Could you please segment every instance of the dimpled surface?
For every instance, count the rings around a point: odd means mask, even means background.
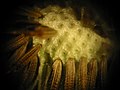
[[[84,27],[81,25],[81,21],[76,19],[76,15],[75,17],[74,12],[71,7],[66,8],[62,8],[58,6],[49,6],[41,10],[41,12],[44,16],[44,18],[38,20],[40,24],[47,26],[56,30],[57,31],[57,35],[53,37],[46,40],[41,40],[41,39],[37,37],[33,37],[33,41],[34,45],[38,44],[42,44],[42,47],[39,53],[39,55],[41,58],[41,62],[45,60],[45,55],[42,53],[46,52],[49,53],[50,57],[54,60],[58,58],[59,58],[62,60],[63,64],[65,63],[67,59],[72,57],[73,59],[74,57],[77,62],[80,58],[81,57],[87,57],[88,62],[89,62],[91,58],[97,58],[99,59],[100,54],[104,54],[107,55],[107,51],[105,50],[102,51],[102,43],[107,43],[108,45],[110,44],[110,40],[108,38],[104,38],[94,32],[93,31],[91,28]],[[103,53],[98,53],[98,52],[102,52]]]

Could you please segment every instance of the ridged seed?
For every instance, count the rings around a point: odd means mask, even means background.
[[[23,84],[21,85],[29,86],[29,84],[34,82],[36,74],[36,71],[38,67],[38,59],[37,55],[32,58],[31,59],[30,64],[27,66],[26,67],[24,71],[23,70],[22,78],[22,82]]]
[[[80,90],[87,90],[87,58],[83,57],[79,60],[78,71],[77,69],[78,77],[78,82],[76,83],[78,83],[77,87],[78,85],[77,89]]]
[[[33,57],[37,55],[40,49],[41,45],[37,45],[35,46],[22,57],[17,63],[18,66],[23,67],[29,64],[29,63]]]
[[[106,78],[107,72],[107,60],[105,56],[102,56],[100,61],[99,64],[99,70],[101,83],[101,87],[104,88]]]
[[[41,12],[37,10],[27,9],[23,8],[24,12],[20,13],[21,14],[29,17],[36,18],[42,18],[43,16]]]
[[[54,90],[58,90],[58,88],[60,83],[62,72],[62,61],[60,59],[56,59],[52,66],[52,79],[51,88],[49,89]]]
[[[9,41],[6,45],[6,50],[4,51],[8,51],[6,52],[17,49],[18,47],[25,43],[28,39],[29,38],[25,38],[24,34],[22,34],[17,37]]]
[[[65,82],[64,86],[65,90],[73,90],[74,89],[75,79],[75,60],[73,58],[69,58],[66,64],[66,69],[65,78]]]
[[[43,74],[43,76],[42,79],[43,77],[41,88],[43,88],[43,90],[48,90],[48,86],[49,80],[52,70],[51,66],[49,64],[45,64],[44,67],[44,71],[42,72],[45,72],[41,74]]]
[[[21,46],[21,47],[17,49],[9,59],[8,61],[9,67],[10,69],[11,67],[11,66],[15,64],[25,53],[28,43],[27,41],[26,43]]]
[[[94,59],[90,60],[90,62],[88,64],[88,88],[91,90],[93,90],[95,87],[97,74],[97,68],[98,70],[97,65],[97,60],[93,58]]]
[[[82,7],[81,10],[81,22],[82,26],[92,28],[94,28],[95,24],[96,24],[94,20],[93,21],[92,13],[88,8],[84,7]]]

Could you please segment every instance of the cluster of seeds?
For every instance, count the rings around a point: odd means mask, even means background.
[[[103,37],[100,35],[94,32],[95,22],[95,21],[88,17],[85,17],[87,13],[85,8],[81,8],[81,21],[76,18],[74,10],[70,7],[63,8],[59,6],[53,6],[49,6],[42,9],[40,8],[30,9],[25,9],[25,12],[22,14],[28,17],[27,23],[31,23],[38,24],[40,25],[35,26],[33,30],[28,30],[30,29],[29,27],[27,31],[14,32],[14,34],[19,33],[20,35],[14,39],[9,42],[8,43],[7,49],[8,51],[15,50],[15,51],[11,56],[8,61],[8,65],[10,69],[9,73],[10,72],[22,72],[21,77],[22,81],[20,87],[23,90],[33,90],[36,86],[37,90],[59,90],[57,89],[64,90],[88,90],[88,89],[92,90],[95,88],[101,88],[99,87],[95,87],[97,82],[99,82],[95,80],[98,78],[100,79],[101,86],[104,82],[107,70],[107,61],[109,57],[109,51],[108,51],[111,45],[111,41],[107,37]],[[30,43],[30,38],[32,38],[32,42],[31,41]],[[31,46],[28,45],[31,43]]]

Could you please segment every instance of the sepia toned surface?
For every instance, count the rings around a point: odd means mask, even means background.
[[[96,28],[97,24],[95,18],[91,18],[91,14],[87,8],[88,7],[82,7],[80,8],[81,12],[80,20],[77,19],[74,9],[68,6],[66,7],[62,7],[58,5],[49,5],[43,8],[39,7],[27,8],[23,9],[24,13],[21,14],[27,16],[27,21],[33,22],[35,25],[37,21],[38,26],[36,26],[32,27],[28,25],[28,28],[23,29],[19,31],[11,32],[13,31],[9,32],[14,35],[17,34],[19,35],[14,40],[10,40],[6,46],[7,48],[7,53],[9,50],[10,56],[8,64],[9,66],[10,64],[10,72],[8,72],[12,74],[16,73],[20,73],[21,82],[18,86],[23,90],[34,90],[35,87],[38,90],[43,90],[43,86],[45,90],[59,90],[57,89],[64,90],[62,89],[69,90],[75,90],[73,89],[80,90],[91,90],[96,89],[96,83],[97,78],[100,78],[101,87],[103,86],[107,70],[107,61],[109,58],[111,54],[111,52],[109,52],[109,49],[112,50],[112,42],[106,34],[106,31],[99,31],[99,28]],[[103,27],[102,22],[101,22],[100,26]],[[16,51],[13,53],[10,51],[12,50]],[[32,42],[28,38],[32,38]],[[98,20],[102,18],[97,18]],[[56,60],[59,58],[61,60]],[[104,56],[104,58],[100,57]],[[81,57],[85,57],[85,59],[83,58]],[[31,46],[28,45],[30,44]]]

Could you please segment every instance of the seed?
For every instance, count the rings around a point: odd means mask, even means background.
[[[28,42],[27,42],[24,44],[19,48],[15,51],[8,61],[9,68],[13,67],[11,66],[13,65],[24,55],[28,44]]]
[[[40,37],[42,39],[47,39],[55,36],[56,34],[57,36],[57,31],[53,29],[46,26],[36,25],[38,26],[31,26],[33,27],[30,26],[26,28],[23,28],[18,31],[15,31],[7,32],[14,35],[23,34],[21,35],[25,34],[27,36],[31,36],[29,37],[35,36]],[[8,49],[12,49],[17,47],[24,43],[26,39],[23,38],[25,37],[18,37],[15,39],[11,40],[8,44],[8,46],[9,44]]]
[[[53,68],[52,73],[52,77],[51,90],[58,90],[59,85],[60,83],[62,72],[62,61],[60,59],[56,59],[52,66],[52,70]]]
[[[103,88],[105,84],[105,82],[107,71],[107,61],[105,56],[102,56],[100,61],[99,64],[99,71],[101,83],[102,86],[101,87]]]
[[[23,56],[17,63],[17,65],[21,67],[21,68],[27,65],[28,65],[32,58],[35,58],[33,57],[37,55],[39,51],[41,46],[39,45],[37,45],[34,47]]]
[[[77,81],[78,84],[78,88],[77,86],[78,90],[87,90],[87,58],[86,57],[82,57],[79,61],[79,64],[77,72],[78,76],[78,83]]]
[[[104,30],[101,25],[96,25],[93,29],[94,32],[99,35],[105,38],[107,37],[107,35],[105,31]]]
[[[19,23],[32,24],[39,25],[41,24],[37,21],[32,19],[19,19],[14,22]]]
[[[66,64],[66,69],[65,82],[64,86],[65,90],[73,90],[74,89],[75,79],[75,60],[73,58],[69,58]]]
[[[42,75],[43,75],[42,78],[42,83],[41,88],[43,88],[43,90],[48,90],[48,86],[49,80],[51,73],[52,69],[50,65],[47,63],[44,65],[44,67]]]
[[[4,51],[8,51],[6,52],[13,50],[17,49],[17,48],[26,42],[27,42],[28,38],[28,37],[25,38],[24,34],[22,34],[13,39],[8,42],[7,42],[6,46],[6,50]]]
[[[96,24],[92,17],[93,17],[92,13],[93,15],[92,11],[91,11],[87,8],[86,7],[82,7],[81,10],[81,22],[82,26],[92,28],[94,28],[95,24]]]
[[[39,27],[35,27],[33,32],[28,33],[32,36],[40,36],[38,37],[43,38],[47,39],[56,35],[57,33],[57,31],[53,29],[46,26],[37,26]]]
[[[91,90],[93,90],[95,87],[96,80],[97,74],[97,68],[98,70],[97,65],[97,60],[93,58],[94,59],[90,60],[90,62],[88,64],[88,88]]]
[[[38,10],[27,9],[23,8],[24,12],[20,13],[21,14],[25,16],[27,16],[33,18],[43,18],[43,16],[41,12],[39,11],[38,13]]]
[[[36,77],[34,76],[36,76],[36,72],[38,67],[38,58],[39,57],[35,56],[32,58],[31,59],[29,66],[28,65],[22,73],[22,85],[26,86],[24,87],[29,87],[30,84],[33,83]]]

